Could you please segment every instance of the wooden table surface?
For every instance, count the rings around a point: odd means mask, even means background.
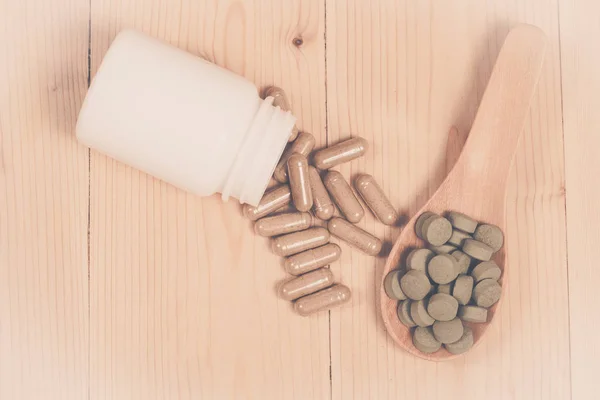
[[[600,3],[595,0],[458,0],[454,1],[268,0],[0,0],[0,399],[514,399],[596,399],[600,349],[596,341],[600,322],[597,289],[600,284],[600,246],[598,196],[600,130]],[[261,86],[275,83],[288,91],[301,129],[314,133],[320,146],[359,134],[373,143],[366,157],[340,169],[347,177],[364,170],[374,175],[403,214],[410,217],[438,187],[461,149],[504,36],[519,21],[541,26],[550,39],[549,53],[510,178],[507,211],[507,242],[511,272],[502,310],[482,345],[463,358],[438,364],[417,359],[397,348],[385,332],[378,310],[378,283],[385,258],[368,258],[343,246],[343,259],[332,267],[337,278],[352,288],[354,296],[350,306],[308,318],[297,317],[275,294],[275,284],[285,278],[279,259],[268,252],[267,241],[254,235],[235,202],[223,203],[216,197],[199,199],[79,145],[73,136],[77,115],[90,81],[113,37],[124,27],[134,27],[239,73]],[[359,225],[392,242],[400,230],[385,228],[368,217]],[[452,125],[459,133],[447,135]]]

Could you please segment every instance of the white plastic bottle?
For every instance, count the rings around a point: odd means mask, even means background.
[[[272,98],[260,99],[256,87],[250,82],[227,70],[139,32],[128,30],[119,34],[108,51],[93,81],[80,112],[76,130],[78,139],[85,145],[181,188],[204,197],[219,192],[226,201],[231,195],[243,203],[258,205],[295,123],[295,118],[289,113],[272,106]]]

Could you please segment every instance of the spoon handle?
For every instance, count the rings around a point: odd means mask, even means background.
[[[459,160],[450,175],[447,183],[461,186],[462,195],[485,196],[482,201],[496,201],[500,203],[496,206],[503,208],[506,183],[508,175],[524,125],[529,113],[529,108],[540,76],[547,44],[546,36],[539,28],[528,25],[519,25],[510,31],[499,54],[470,132]]]
[[[425,206],[406,225],[391,251],[384,268],[383,278],[392,270],[403,266],[406,254],[415,247],[423,247],[423,241],[416,236],[414,227],[418,216],[425,211],[432,211],[440,214],[450,210],[460,211],[475,219],[496,225],[503,229],[504,223],[507,177],[523,127],[528,116],[530,103],[541,72],[546,45],[545,35],[537,28],[526,25],[519,25],[510,32],[499,54],[472,128],[463,150],[455,166],[440,187]],[[397,315],[397,302],[387,297],[382,278],[380,296],[382,316],[386,329],[395,342],[412,354],[425,359],[437,361],[448,360],[458,356],[443,349],[433,354],[424,354],[414,346],[410,330],[401,323]],[[499,302],[489,309],[489,322],[482,324],[467,324],[472,328],[475,346],[479,343],[500,307]],[[507,278],[506,252],[503,248],[495,255],[495,259],[502,270],[505,283]]]

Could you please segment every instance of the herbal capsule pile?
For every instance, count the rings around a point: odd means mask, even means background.
[[[381,253],[383,245],[381,240],[355,225],[363,219],[365,212],[359,197],[380,222],[386,225],[395,225],[399,218],[397,211],[373,176],[368,174],[359,174],[354,181],[354,189],[341,173],[331,168],[363,156],[368,150],[368,143],[364,138],[356,137],[312,153],[316,142],[314,136],[307,132],[299,132],[295,127],[288,145],[274,171],[273,178],[282,184],[266,192],[257,207],[244,206],[243,213],[247,218],[255,222],[254,230],[258,235],[271,238],[271,248],[274,253],[285,258],[284,269],[293,277],[279,285],[279,295],[283,300],[293,301],[296,312],[304,316],[348,303],[351,298],[350,288],[336,282],[328,265],[340,258],[342,249],[336,244],[328,242],[331,234],[366,254],[376,256]],[[421,290],[423,298],[430,290],[429,280],[425,274],[427,254],[421,254],[413,260],[422,275],[418,276],[424,287],[414,287],[414,291]],[[274,104],[283,109],[289,109],[289,103],[283,89],[271,87],[264,92],[274,98]],[[388,279],[387,292],[399,300],[405,299],[398,276]],[[414,305],[427,323],[427,312],[424,304]]]

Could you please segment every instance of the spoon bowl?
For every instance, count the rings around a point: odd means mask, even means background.
[[[392,269],[404,269],[404,262],[409,251],[418,247],[426,247],[426,243],[415,234],[415,224],[417,217],[427,210],[443,216],[449,211],[459,211],[480,222],[496,225],[505,233],[505,207],[507,178],[542,68],[547,42],[546,36],[539,28],[528,25],[518,25],[509,33],[499,54],[471,130],[459,159],[442,184],[424,207],[408,222],[392,249],[384,267],[383,279]],[[396,311],[397,303],[386,295],[382,280],[380,287],[382,317],[388,332],[398,345],[414,355],[428,360],[439,361],[448,360],[459,356],[449,353],[444,347],[432,354],[422,353],[413,346],[411,331],[399,321]],[[502,298],[488,310],[488,322],[479,324],[464,323],[473,329],[475,347],[480,341],[498,311],[505,293],[507,278],[506,252],[504,247],[494,255],[493,259],[503,272],[499,281],[502,285]]]

